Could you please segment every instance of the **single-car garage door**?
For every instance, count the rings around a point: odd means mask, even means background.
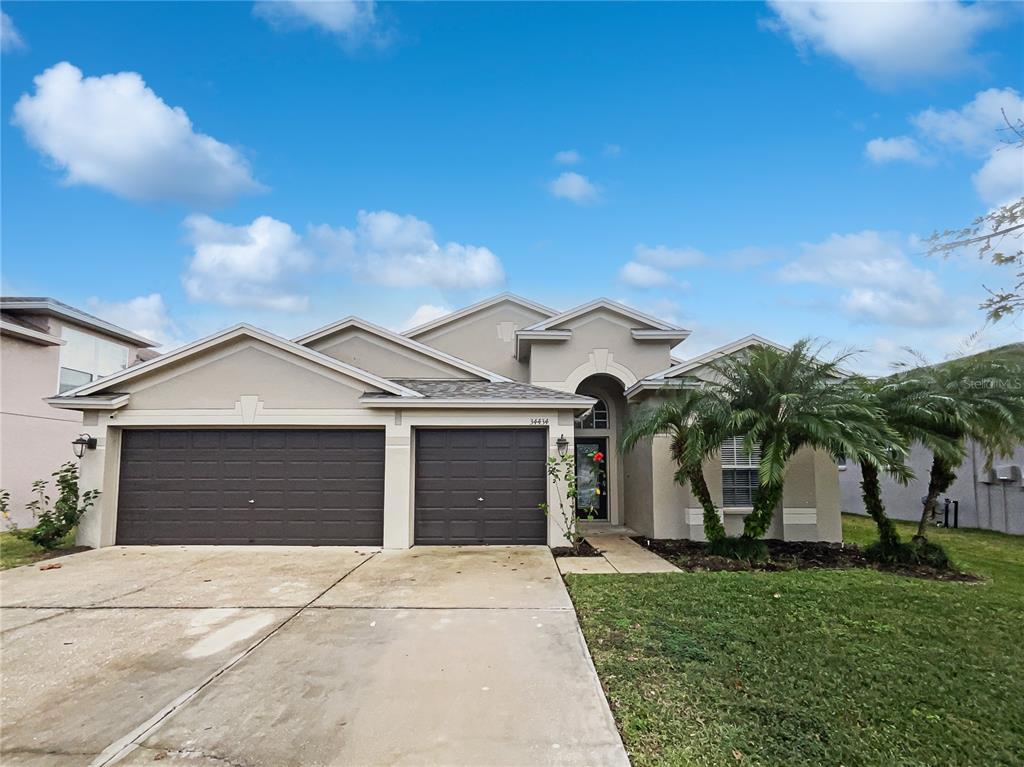
[[[382,430],[127,430],[123,431],[116,538],[117,544],[283,544],[306,545],[381,545],[383,536],[384,438]]]
[[[416,433],[415,512],[415,543],[423,544],[546,544],[547,519],[538,505],[546,501],[546,432],[537,429],[420,429]]]

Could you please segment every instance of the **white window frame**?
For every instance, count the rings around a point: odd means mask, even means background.
[[[760,446],[754,446],[750,454],[743,451],[743,437],[731,437],[722,442],[720,451],[722,478],[723,508],[752,509],[753,494],[757,487],[757,474],[761,458]],[[748,477],[753,470],[753,485],[745,486],[744,489],[749,489],[751,497],[751,504],[726,503],[726,472],[740,472],[744,472]]]

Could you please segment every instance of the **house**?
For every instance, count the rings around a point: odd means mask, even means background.
[[[35,479],[48,478],[62,463],[75,459],[70,444],[82,431],[82,416],[80,412],[52,409],[43,400],[124,369],[154,356],[153,341],[50,298],[36,297],[0,297],[0,458],[0,486],[11,493],[11,516],[16,525],[30,525],[33,518],[24,505],[33,499],[30,486]]]
[[[996,457],[991,468],[986,468],[986,453],[972,440],[967,440],[965,461],[957,471],[957,477],[946,493],[939,497],[938,522],[945,522],[944,501],[950,499],[949,525],[985,529],[1024,536],[1024,446],[1020,446],[1009,456]],[[922,497],[926,495],[932,460],[932,453],[921,445],[913,445],[906,460],[916,478],[905,486],[888,477],[881,477],[882,497],[889,517],[917,522],[923,510]],[[860,489],[861,469],[853,462],[839,468],[842,511],[866,515]],[[953,501],[957,502],[954,515]]]
[[[658,397],[681,375],[705,375],[713,358],[765,341],[754,336],[683,363],[670,354],[690,332],[604,298],[561,312],[511,294],[501,294],[398,335],[352,316],[289,341],[250,325],[238,325],[150,361],[49,399],[54,408],[84,413],[84,428],[98,443],[83,459],[82,484],[103,493],[78,530],[81,543],[92,546],[156,543],[352,544],[405,548],[415,544],[562,544],[565,538],[556,515],[545,517],[538,504],[556,505],[564,488],[546,477],[545,462],[562,454],[603,452],[606,472],[593,472],[590,461],[580,461],[578,490],[584,503],[593,502],[598,520],[656,537],[700,537],[702,515],[697,503],[676,483],[665,437],[653,438],[624,456],[618,437],[633,409]],[[791,460],[783,507],[768,535],[793,540],[840,540],[837,469],[830,457],[805,449]],[[756,479],[756,464],[728,445],[725,463],[717,456],[704,469],[730,532],[740,530]]]
[[[946,493],[940,496],[937,522],[944,523],[944,510],[946,498],[950,500],[949,525],[993,530],[1019,535],[1024,533],[1024,445],[1019,445],[1008,455],[996,456],[989,467],[985,451],[973,440],[967,439],[964,460],[956,472],[956,478]],[[918,522],[923,510],[922,498],[926,495],[933,454],[919,443],[911,446],[906,462],[916,477],[905,486],[886,476],[881,477],[882,499],[891,518]],[[860,485],[862,477],[860,469],[855,463],[844,463],[840,468],[841,505],[844,512],[865,514]],[[1024,343],[1014,343],[969,355],[967,359],[998,353],[1019,361],[1018,365],[1024,366]]]

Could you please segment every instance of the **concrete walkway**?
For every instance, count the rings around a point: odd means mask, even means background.
[[[621,528],[604,531],[599,528],[587,532],[585,540],[602,553],[602,557],[561,557],[556,560],[561,573],[592,574],[633,573],[661,573],[681,571],[669,562],[633,541],[629,532],[620,532]]]
[[[3,661],[0,673],[1,763],[5,765],[243,765],[253,767],[319,765],[629,765],[561,578],[546,547],[442,547],[383,552],[370,549],[277,547],[117,547],[60,558],[60,569],[20,568],[0,574],[0,625]]]

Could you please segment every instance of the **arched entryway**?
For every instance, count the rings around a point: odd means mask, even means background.
[[[576,419],[574,453],[576,457],[577,477],[577,509],[582,509],[593,506],[595,520],[621,525],[623,517],[623,464],[618,444],[626,416],[626,404],[623,384],[614,377],[606,374],[595,374],[584,379],[576,389],[576,393],[595,398],[597,402],[593,408]],[[603,453],[603,476],[595,469],[589,456],[596,452]]]

